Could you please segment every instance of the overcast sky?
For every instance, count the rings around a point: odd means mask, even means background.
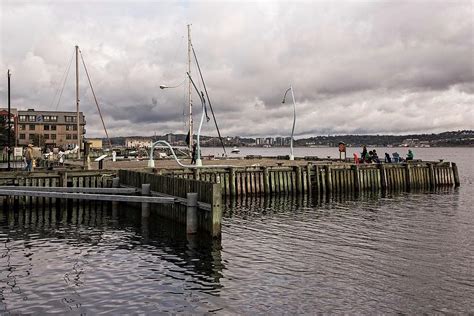
[[[434,132],[474,128],[474,14],[473,1],[208,1],[12,1],[0,0],[1,53],[0,64],[4,76],[0,83],[0,107],[7,105],[7,68],[12,70],[12,106],[21,109],[75,111],[75,66],[73,62],[59,103],[58,96],[76,44],[81,48],[110,136],[145,135],[186,132],[186,83],[174,89],[159,90],[159,84],[178,85],[184,81],[187,64],[187,24],[191,24],[191,36],[222,134],[246,136],[288,136],[291,132],[293,110],[291,99],[281,103],[284,92],[291,84],[294,88],[297,110],[296,135],[303,136],[352,133],[363,134],[396,134]],[[82,66],[80,70],[81,109],[86,115],[88,137],[101,137],[105,134]],[[196,130],[201,113],[197,95],[193,93]],[[204,126],[203,134],[217,135],[211,121]],[[198,82],[196,66],[192,65],[192,76]]]

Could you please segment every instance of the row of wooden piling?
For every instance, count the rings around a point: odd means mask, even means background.
[[[412,189],[431,189],[441,186],[459,186],[459,174],[455,163],[437,163],[415,162],[404,164],[363,164],[359,165],[346,163],[336,164],[315,164],[309,163],[305,166],[281,167],[238,167],[168,171],[161,170],[157,171],[178,178],[198,180],[219,184],[223,195],[228,196],[235,196],[259,194],[299,193],[316,192],[322,194],[331,192],[338,193],[377,190],[399,190],[408,191]]]
[[[36,172],[13,171],[15,172],[4,172],[0,173],[0,186],[15,186],[48,187],[79,187],[102,188],[112,188],[112,179],[116,176],[116,171],[110,171],[106,172],[100,171],[64,171]],[[21,196],[5,196],[1,197],[3,204],[15,204],[20,206],[34,204],[40,205],[47,204],[56,203],[58,199],[54,198],[49,199],[41,197]]]

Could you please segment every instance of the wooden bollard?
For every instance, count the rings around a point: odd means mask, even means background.
[[[211,233],[212,237],[216,238],[220,238],[221,237],[222,215],[222,207],[221,202],[222,204],[221,190],[220,186],[216,184],[213,184],[212,193],[212,206],[211,204],[212,212],[211,217],[212,221],[211,225],[212,225]]]
[[[235,169],[231,167],[230,169],[229,167],[229,187],[231,197],[236,195],[236,176]]]
[[[193,170],[193,174],[194,180],[200,180],[200,172],[199,168],[194,168]]]
[[[308,163],[306,167],[307,183],[307,192],[311,193],[312,192],[311,188],[312,188],[311,174],[312,164],[310,163]]]
[[[379,164],[380,180],[381,189],[384,191],[387,189],[387,183],[386,170],[384,165],[383,164]]]
[[[141,212],[142,217],[149,217],[150,215],[150,203],[144,202],[142,202],[141,204],[142,210],[142,214]],[[141,195],[144,196],[150,196],[151,194],[151,188],[150,184],[142,184],[141,189]]]
[[[360,176],[359,171],[359,166],[357,165],[353,165],[352,167],[354,174],[354,189],[356,193],[359,193],[361,190]]]
[[[270,185],[269,172],[268,167],[264,167],[263,170],[263,176],[264,188],[264,192],[265,194],[269,194],[270,192]]]
[[[326,180],[326,188],[328,193],[330,193],[332,190],[332,174],[330,166],[325,166]]]
[[[454,180],[455,187],[459,187],[460,185],[460,181],[458,169],[456,163],[452,163],[452,168]]]
[[[303,181],[302,176],[302,171],[300,166],[295,166],[294,168],[296,176],[296,180],[295,182],[296,188],[295,188],[297,193],[299,193],[303,192],[303,188],[302,181]]]
[[[405,183],[406,181],[406,190],[409,191],[411,190],[412,186],[412,171],[409,163],[408,162],[405,166],[406,172]]]
[[[315,190],[319,196],[320,192],[321,193],[320,176],[319,168],[318,166],[314,166],[315,174],[314,178],[315,180]]]
[[[187,193],[187,203],[186,224],[186,228],[187,234],[193,234],[197,233],[198,227],[197,206],[198,198],[198,194],[196,193]]]

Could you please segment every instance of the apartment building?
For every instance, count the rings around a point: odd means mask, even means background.
[[[44,147],[44,146],[55,147],[74,148],[77,143],[77,112],[49,111],[36,111],[32,108],[25,111],[17,110],[16,124],[17,128],[16,132],[17,142],[18,146],[25,146],[32,142],[35,146]],[[82,140],[86,131],[85,126],[86,122],[83,113],[79,111],[81,139]]]

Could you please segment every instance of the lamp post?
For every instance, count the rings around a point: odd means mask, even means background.
[[[7,117],[8,123],[8,143],[7,148],[8,146],[7,155],[7,170],[10,171],[11,169],[10,163],[11,143],[11,107],[10,100],[11,102],[10,95],[10,80],[11,74],[9,68],[7,73],[8,79],[8,119]]]
[[[192,105],[191,94],[191,90],[189,90],[189,113],[188,132],[189,138],[188,147],[190,155],[191,155],[192,151],[193,139],[193,124]],[[176,88],[180,86],[186,82],[186,77],[180,84],[172,86],[164,85],[163,84],[159,86],[160,88],[161,89]],[[191,83],[189,83],[189,88],[191,85]]]
[[[289,91],[291,91],[292,98],[293,102],[293,121],[291,137],[290,144],[290,153],[289,160],[294,160],[293,145],[293,138],[295,126],[296,118],[296,106],[294,94],[292,86],[289,86],[291,87],[287,89],[284,95],[282,102],[284,105],[286,98],[286,96]]]
[[[198,94],[200,98],[202,107],[202,112],[199,126],[197,136],[197,156],[195,165],[199,167],[203,165],[202,164],[200,149],[200,137],[201,129],[203,124],[205,113],[205,100],[203,96],[203,92],[202,91],[200,92],[196,86],[189,73],[187,71],[187,75],[194,88]],[[170,87],[166,85],[160,85],[160,89],[173,88],[180,86],[184,81],[182,83],[176,86]],[[192,139],[191,128],[190,131],[190,144],[192,143]],[[149,162],[149,167],[150,165],[155,163],[153,162]],[[190,121],[192,121],[192,118],[190,118]],[[192,153],[192,147],[191,149],[191,155]],[[150,160],[152,160],[151,156]],[[152,156],[152,152],[151,155]]]

